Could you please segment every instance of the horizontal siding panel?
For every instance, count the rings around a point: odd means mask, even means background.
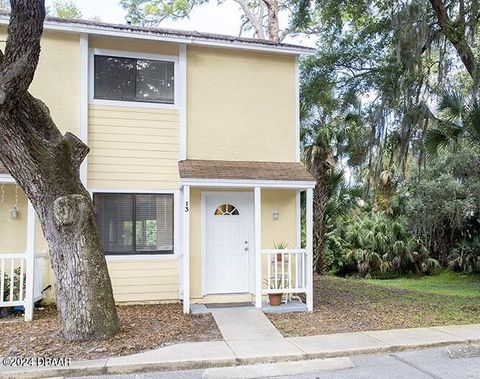
[[[124,287],[129,287],[141,285],[157,286],[174,285],[178,286],[178,276],[164,276],[136,278],[117,277],[112,275],[111,278],[113,284],[115,288]]]
[[[178,292],[179,289],[178,284],[171,284],[167,285],[139,285],[121,286],[117,286],[113,285],[113,290],[114,294],[136,294],[155,293],[159,295],[165,293]]]
[[[125,150],[132,151],[169,151],[173,152],[178,151],[178,144],[173,144],[163,143],[162,141],[145,143],[133,141],[128,142],[116,141],[89,141],[90,148],[94,150],[99,149]]]
[[[129,173],[150,174],[154,169],[156,175],[178,175],[178,165],[163,165],[159,164],[137,165],[132,164],[128,165],[128,172],[123,165],[107,164],[92,164],[90,167],[90,172],[92,173],[96,172],[119,173]]]
[[[99,150],[97,149],[89,154],[89,159],[92,157],[111,157],[145,158],[152,158],[152,162],[158,159],[171,159],[177,162],[178,156],[178,152],[172,151],[136,151],[135,156],[133,157],[130,151],[126,150],[107,149],[103,149]]]
[[[93,169],[94,165],[112,165],[116,166],[121,165],[129,165],[133,166],[138,165],[145,166],[149,166],[176,167],[178,170],[178,162],[170,157],[151,159],[151,157],[132,157],[98,156],[89,156],[89,163]]]
[[[180,180],[159,181],[145,180],[147,181],[122,180],[92,180],[89,178],[88,182],[89,188],[100,189],[137,190],[141,192],[143,190],[179,190]]]
[[[179,118],[178,112],[174,113],[149,112],[137,111],[132,108],[127,108],[133,110],[129,111],[123,112],[116,111],[94,110],[90,111],[89,116],[90,120],[98,119],[121,120],[132,120],[137,122],[148,121],[152,121],[156,122],[163,121],[169,121],[173,122],[178,120]]]
[[[140,134],[118,134],[96,133],[91,133],[89,139],[90,142],[108,142],[115,141],[115,143],[123,142],[130,142],[135,141],[135,143],[143,144],[147,145],[152,144],[156,147],[160,144],[166,144],[174,146],[178,149],[178,136],[160,136]],[[151,143],[153,139],[155,142]]]
[[[147,270],[153,270],[178,269],[178,260],[150,260],[147,259],[143,260],[128,260],[108,261],[108,270],[126,270],[130,271],[133,270],[139,271]]]
[[[126,127],[144,129],[178,129],[178,119],[165,120],[161,119],[153,120],[123,119],[97,118],[89,118],[89,124],[91,127],[100,126],[107,126],[112,128],[119,127]]]
[[[90,112],[96,112],[100,111],[118,113],[134,113],[139,112],[143,113],[166,114],[178,114],[178,109],[168,108],[143,107],[139,106],[132,107],[108,105],[90,104],[89,109]]]
[[[115,302],[153,302],[157,301],[159,302],[166,301],[164,302],[172,301],[176,301],[180,298],[179,297],[178,291],[160,293],[156,292],[139,294],[114,294]]]
[[[123,135],[145,135],[154,136],[177,137],[179,136],[179,132],[176,124],[174,124],[172,128],[167,128],[162,125],[162,127],[149,127],[141,126],[143,127],[135,126],[119,126],[118,124],[110,125],[104,125],[96,124],[91,126],[95,127],[94,128],[94,132],[91,133],[91,136],[104,134],[112,136],[111,138],[118,134]]]
[[[90,171],[90,179],[93,180],[109,180],[107,181],[118,180],[140,181],[147,182],[151,181],[162,182],[174,182],[180,180],[178,175],[176,176],[170,174],[148,173],[136,173],[133,171],[129,172],[126,168],[125,172],[100,172]]]

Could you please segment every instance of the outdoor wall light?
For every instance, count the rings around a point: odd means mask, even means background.
[[[272,213],[273,219],[274,220],[278,220],[279,218],[279,211],[275,209],[274,209]]]
[[[10,211],[10,218],[13,220],[17,219],[18,217],[19,210],[18,210],[17,206],[14,206]]]

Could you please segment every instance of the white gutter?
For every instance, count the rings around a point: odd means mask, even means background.
[[[94,26],[71,23],[62,23],[46,20],[44,23],[44,30],[51,31],[60,31],[70,33],[75,33],[126,38],[135,38],[139,39],[175,43],[182,43],[192,45],[198,45],[227,48],[262,51],[274,53],[298,55],[303,54],[313,54],[312,50],[308,48],[277,45],[279,46],[272,46],[257,44],[254,42],[230,41],[215,40],[214,37],[210,38],[189,36],[175,36],[163,35],[146,31],[126,30],[122,30],[112,27],[97,25]],[[9,25],[9,18],[4,15],[0,17],[0,25]]]
[[[213,179],[191,178],[181,178],[181,183],[183,186],[198,187],[229,187],[238,188],[242,187],[251,188],[259,187],[262,188],[295,189],[303,189],[314,188],[316,183],[315,181],[304,181],[282,180],[256,180],[234,179]]]

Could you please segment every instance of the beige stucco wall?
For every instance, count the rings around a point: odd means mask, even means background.
[[[261,203],[262,201],[262,249],[274,249],[273,243],[286,242],[290,248],[295,248],[296,240],[296,192],[291,190],[262,190]],[[239,295],[228,295],[202,296],[202,274],[204,267],[202,260],[202,251],[201,226],[202,222],[201,207],[201,195],[202,191],[217,191],[213,188],[192,188],[190,195],[190,295],[192,302],[218,302],[241,301],[251,300],[251,296]],[[274,209],[279,210],[279,219],[274,221],[272,213]],[[225,192],[225,188],[220,191]],[[253,255],[253,248],[251,252]]]
[[[0,253],[24,253],[26,249],[26,236],[27,230],[26,226],[27,214],[27,202],[23,192],[19,189],[17,190],[18,196],[18,218],[14,220],[10,218],[10,211],[15,205],[15,184],[0,184]]]
[[[295,58],[291,56],[242,51],[238,50],[189,46],[187,50],[187,101],[188,105],[187,120],[188,124],[187,155],[189,159],[211,159],[265,161],[294,161],[296,148],[295,123]]]

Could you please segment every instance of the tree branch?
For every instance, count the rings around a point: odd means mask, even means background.
[[[36,0],[11,0],[11,5],[12,11],[8,31],[9,38],[6,43],[5,52],[0,65],[0,104],[4,104],[6,98],[11,96],[15,98],[19,98],[27,93],[28,88],[33,79],[40,53],[40,38],[43,31],[43,22],[45,15],[45,10],[44,1]]]
[[[455,48],[464,65],[471,77],[475,86],[478,87],[479,83],[479,78],[476,59],[473,52],[466,39],[465,32],[465,23],[460,16],[458,23],[453,23],[448,14],[448,12],[442,0],[429,0],[437,17],[438,23],[443,33],[448,40]],[[460,13],[465,12],[461,8]]]

